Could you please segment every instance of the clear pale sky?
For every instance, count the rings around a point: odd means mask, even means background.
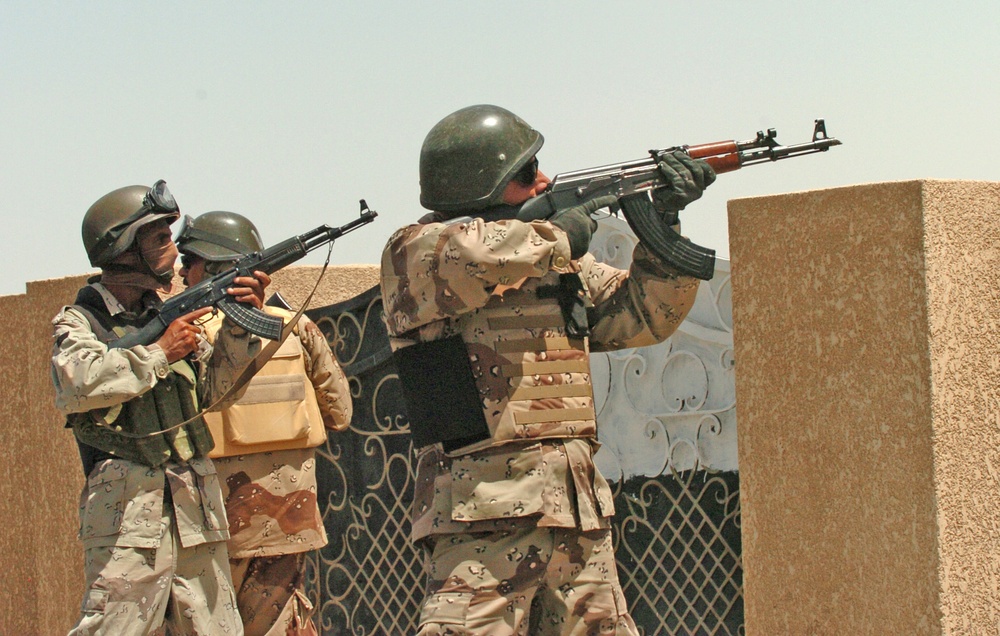
[[[874,182],[928,178],[1000,181],[1000,133],[995,119],[1000,101],[1000,1],[874,1],[528,2],[4,2],[0,8],[0,247],[5,265],[0,294],[24,293],[24,282],[91,271],[80,240],[80,221],[91,203],[114,188],[164,179],[187,215],[222,209],[243,213],[255,221],[269,244],[325,223],[340,224],[354,217],[364,197],[381,218],[336,244],[334,263],[375,263],[390,232],[419,216],[418,155],[425,133],[446,114],[473,103],[495,103],[514,111],[545,135],[540,168],[549,174],[640,158],[651,148],[753,137],[757,130],[774,127],[784,145],[808,141],[818,116],[844,145],[823,154],[728,173],[682,214],[685,234],[728,256],[726,201],[735,198]]]

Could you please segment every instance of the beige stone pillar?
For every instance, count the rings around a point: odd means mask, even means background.
[[[731,201],[729,205],[746,619],[748,636],[784,634],[1000,634],[1000,194],[1000,183],[923,180],[876,184]]]

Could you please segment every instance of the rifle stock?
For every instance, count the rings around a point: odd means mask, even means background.
[[[361,215],[347,224],[337,227],[323,225],[260,251],[243,256],[230,268],[202,281],[165,301],[142,328],[110,343],[108,348],[129,348],[140,345],[148,345],[157,340],[174,320],[200,308],[212,306],[222,309],[228,318],[247,331],[263,338],[275,340],[281,336],[283,321],[278,317],[267,314],[253,307],[234,301],[227,291],[238,277],[252,276],[255,271],[271,274],[299,260],[314,249],[333,242],[342,236],[373,221],[378,215],[361,199]]]

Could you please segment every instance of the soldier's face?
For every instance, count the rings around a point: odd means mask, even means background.
[[[206,274],[205,268],[207,263],[203,258],[190,254],[184,254],[181,258],[182,265],[178,273],[182,278],[185,285],[189,287],[195,285],[205,278]]]
[[[152,272],[158,276],[165,275],[169,272],[172,277],[173,267],[178,255],[177,249],[173,241],[169,226],[166,221],[161,220],[146,225],[139,229],[136,235],[136,241],[140,255]]]
[[[508,183],[503,192],[503,203],[510,205],[520,205],[529,199],[539,195],[545,191],[551,180],[539,170],[536,173],[534,181],[529,184],[525,184],[517,179],[513,179]]]

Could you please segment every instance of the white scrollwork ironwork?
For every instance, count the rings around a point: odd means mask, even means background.
[[[731,293],[728,261],[717,259],[714,279],[700,285],[695,305],[676,333],[665,342],[654,346],[591,355],[594,387],[602,447],[597,456],[598,468],[613,482],[637,476],[649,477],[686,470],[735,471],[737,467],[735,400],[735,365],[733,355]],[[632,250],[637,241],[624,221],[610,217],[602,220],[591,246],[591,252],[601,261],[622,269],[630,266]]]
[[[595,458],[602,473],[616,484],[614,532],[620,580],[631,611],[643,634],[744,634],[739,489],[736,439],[735,388],[729,263],[718,259],[713,280],[702,283],[690,314],[672,337],[659,345],[592,355],[591,361],[601,449]],[[636,240],[625,222],[612,217],[602,220],[590,249],[598,259],[623,270],[629,267]]]

